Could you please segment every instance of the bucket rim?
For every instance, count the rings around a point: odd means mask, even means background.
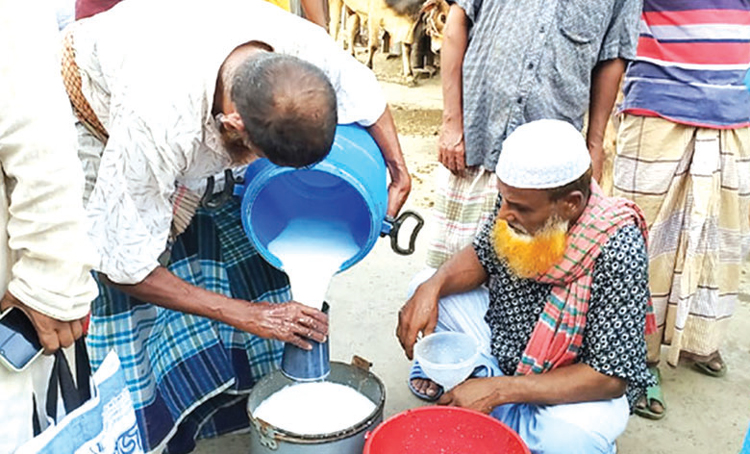
[[[457,363],[447,364],[436,363],[425,358],[420,355],[419,360],[420,364],[428,364],[430,368],[441,370],[453,369],[467,366],[467,365],[476,363],[476,362],[480,355],[480,349],[475,339],[466,333],[450,331],[446,331],[442,332],[434,333],[424,337],[417,342],[414,347],[416,353],[417,349],[421,349],[418,345],[430,336],[444,336],[442,337],[460,335],[462,337],[466,337],[474,342],[475,350],[471,357],[467,358],[467,359]]]
[[[250,408],[250,401],[246,405],[246,411],[252,425],[256,426],[259,431],[263,428],[268,427],[272,428],[273,432],[273,437],[278,440],[296,443],[297,444],[316,444],[330,441],[333,439],[338,439],[347,438],[360,432],[371,426],[382,417],[385,401],[386,388],[382,381],[373,373],[365,370],[353,365],[338,361],[331,361],[331,371],[340,368],[353,369],[364,374],[369,378],[373,378],[380,392],[380,397],[375,404],[375,409],[365,418],[358,423],[348,428],[335,432],[311,435],[307,434],[301,434],[279,428],[261,419],[254,417]],[[271,381],[274,375],[279,374],[284,378],[289,379],[279,368],[261,379],[255,386],[260,385],[264,380]]]
[[[248,167],[245,172],[245,184],[241,196],[241,221],[246,234],[264,259],[275,268],[284,271],[281,261],[263,245],[251,225],[250,217],[243,213],[251,213],[265,186],[248,185],[248,175],[256,172],[264,177],[268,183],[278,178],[285,177],[292,173],[301,171],[318,172],[335,176],[352,188],[365,204],[374,205],[378,203],[364,185],[350,174],[328,162],[320,162],[309,168],[300,169],[289,167],[276,166],[266,158],[258,158],[258,165],[261,171]],[[374,247],[378,239],[385,216],[381,219],[377,219],[371,211],[366,209],[371,231],[378,232],[378,235],[372,235],[357,253],[347,259],[338,269],[337,273],[347,270],[367,255]]]
[[[372,431],[367,433],[363,454],[369,454],[371,445],[377,434],[381,429],[396,420],[405,418],[416,413],[454,412],[459,413],[472,415],[490,421],[495,424],[498,424],[504,428],[511,438],[519,442],[525,454],[531,454],[531,452],[526,444],[518,433],[505,423],[484,413],[474,410],[460,407],[448,406],[424,406],[405,410],[390,417],[385,420]]]

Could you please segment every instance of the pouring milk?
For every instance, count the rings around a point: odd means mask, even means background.
[[[355,255],[360,249],[346,224],[342,222],[326,222],[319,219],[292,219],[281,233],[268,245],[269,252],[278,258],[289,279],[293,300],[321,310],[331,279],[346,261]]]

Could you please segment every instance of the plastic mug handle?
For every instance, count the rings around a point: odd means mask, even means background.
[[[393,251],[400,255],[411,255],[415,250],[415,245],[417,236],[424,224],[424,220],[418,213],[411,211],[404,211],[395,219],[390,216],[386,216],[381,234],[381,236],[389,236],[391,240],[391,247]],[[417,222],[410,236],[408,249],[401,248],[398,243],[398,234],[403,224],[409,217],[413,217]]]

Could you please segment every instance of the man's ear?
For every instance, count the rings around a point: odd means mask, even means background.
[[[560,201],[562,204],[562,209],[566,219],[572,219],[578,216],[585,206],[586,200],[584,194],[580,191],[575,190],[563,197]]]
[[[224,128],[228,130],[232,130],[240,132],[244,132],[245,130],[244,124],[240,115],[236,111],[231,113],[227,114],[221,116],[220,120]]]

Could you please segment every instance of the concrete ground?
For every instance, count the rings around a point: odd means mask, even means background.
[[[367,257],[350,269],[334,278],[327,298],[331,306],[331,359],[348,363],[353,355],[364,357],[373,363],[372,371],[387,385],[385,417],[424,404],[409,393],[406,384],[409,365],[394,334],[398,310],[404,302],[408,284],[412,276],[424,267],[426,247],[429,236],[431,196],[436,166],[435,154],[441,105],[439,79],[433,79],[412,87],[385,81],[383,87],[391,105],[401,134],[401,144],[414,180],[414,188],[410,200],[405,208],[417,211],[427,219],[427,227],[419,238],[417,251],[411,256],[403,257],[391,252],[388,241],[381,240]],[[750,300],[743,297],[732,320],[723,355],[728,365],[728,374],[722,378],[713,378],[702,375],[685,364],[675,369],[667,367],[662,369],[668,412],[662,421],[649,421],[633,415],[626,431],[619,440],[619,452],[651,454],[674,453],[689,454],[738,453],[750,420]],[[247,453],[247,434],[237,434],[199,442],[196,453]],[[381,80],[394,80],[393,73],[385,74],[381,70],[378,74]],[[390,64],[380,59],[374,64],[385,66]]]

